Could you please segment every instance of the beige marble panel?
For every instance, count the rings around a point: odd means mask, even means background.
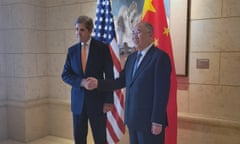
[[[8,120],[8,124],[9,138],[12,139],[22,142],[27,142],[46,136],[48,133],[48,107],[44,101],[42,102],[32,102],[32,104],[22,103],[16,104],[18,103],[13,103],[8,106],[8,114],[7,118]]]
[[[238,144],[240,143],[240,139],[239,134],[240,136],[240,130],[237,128],[225,127],[214,125],[204,124],[192,121],[179,120],[178,123],[178,144],[193,144],[191,143],[198,144],[227,144],[225,143],[234,144]]]
[[[50,7],[48,8],[47,21],[48,25],[47,23],[49,29],[52,30],[58,29],[71,28],[74,26],[74,22],[77,17],[77,16],[81,15],[80,11],[80,7],[82,7],[78,4],[76,4],[74,5],[54,7]]]
[[[66,95],[66,88],[64,83],[61,79],[61,77],[49,77],[49,98],[54,99],[63,100],[67,100],[71,99]]]
[[[23,3],[25,3],[35,5],[39,5],[44,6],[45,5],[45,1],[47,0],[0,0],[3,2],[1,3],[5,5],[8,4]]]
[[[0,27],[1,29],[5,29],[10,27],[11,21],[10,13],[11,11],[10,6],[6,5],[2,5],[4,6],[0,6]]]
[[[12,25],[10,25],[14,28],[33,28],[35,24],[34,25],[35,10],[34,12],[35,7],[31,5],[23,4],[13,4],[15,5],[11,5],[11,13]]]
[[[15,63],[15,55],[13,54],[5,54],[6,58],[6,66],[5,64],[6,68],[6,76],[10,77],[11,76],[15,76],[15,71],[14,67]]]
[[[7,100],[7,78],[3,77],[0,77],[0,100]]]
[[[82,6],[86,4],[74,4],[72,5],[66,5],[62,7],[62,8],[64,12],[62,16],[63,17],[64,17],[63,25],[65,29],[70,29],[74,27],[75,26],[74,23],[76,19],[79,15],[83,15],[86,14],[86,11],[82,12],[82,8],[83,8]],[[87,15],[89,12],[90,10],[91,12],[91,7],[88,7]]]
[[[35,9],[34,25],[35,23],[34,27],[40,29],[45,30],[47,27],[47,9],[44,7],[35,7],[34,11]]]
[[[38,7],[40,6],[44,6],[45,0],[24,0],[24,2],[19,1],[15,2],[12,0],[6,0],[8,1],[4,1],[0,11],[1,12],[0,17],[1,22],[0,23],[0,27],[5,28],[32,28],[36,27],[41,28],[46,27],[46,9],[42,7]]]
[[[47,32],[43,30],[37,30],[33,31],[33,32],[31,36],[34,37],[31,39],[33,39],[32,43],[31,43],[33,47],[36,47],[33,49],[36,49],[36,53],[47,53],[48,49],[47,50],[47,45],[46,41],[47,37]]]
[[[237,18],[228,18],[218,19],[204,20],[192,21],[191,32],[190,34],[191,38],[191,44],[190,42],[191,51],[239,51],[240,49],[240,43],[239,39],[240,35],[240,31],[239,27],[240,23],[240,18],[235,17]]]
[[[56,31],[48,31],[47,34],[47,45],[48,53],[64,53],[65,51],[65,34],[63,30],[58,30]]]
[[[212,18],[221,17],[222,1],[223,0],[192,0],[191,3],[191,19],[195,19]]]
[[[48,96],[48,81],[47,77],[34,77],[30,78],[8,78],[7,81],[6,87],[8,100],[11,101],[24,101],[35,100],[45,98]]]
[[[30,2],[30,4],[36,5],[39,6],[46,6],[46,0],[26,0]]]
[[[226,17],[236,16],[240,16],[240,1],[238,0],[223,0],[223,11],[222,9],[223,13],[223,16]]]
[[[67,139],[60,137],[52,136],[48,136],[43,138],[42,138],[35,141],[28,143],[31,144],[73,144],[73,141],[71,139]]]
[[[69,47],[77,43],[78,42],[77,37],[75,33],[74,27],[73,26],[71,30],[65,30],[65,46],[64,44],[65,49],[65,53],[67,53]]]
[[[7,114],[7,109],[6,105],[2,104],[3,102],[0,101],[0,124],[1,122],[0,127],[0,140],[6,139],[8,137],[7,134],[7,118],[6,120]]]
[[[215,85],[196,85],[192,84],[191,86],[190,84],[189,95],[189,102],[190,100],[189,112],[191,113],[203,115],[207,117],[211,117],[229,120],[235,121],[239,121],[240,119],[240,115],[238,111],[240,108],[240,103],[239,98],[240,88],[238,87],[217,86]]]
[[[240,52],[240,39],[239,41],[240,35],[240,27],[239,29],[240,21],[240,17],[235,17],[231,18],[227,18],[221,19],[222,25],[223,25],[222,30],[221,37],[222,35],[222,42],[220,44],[222,45],[221,48],[222,51],[231,51],[229,52],[236,51]]]
[[[225,47],[227,45],[223,43],[225,42],[224,37],[225,34],[223,30],[226,29],[221,20],[217,19],[211,19],[207,20],[203,20],[193,21],[191,22],[190,39],[191,43],[190,44],[190,50],[193,51],[219,51]]]
[[[222,97],[224,102],[224,104],[222,106],[221,111],[220,111],[223,117],[224,118],[228,118],[234,120],[238,122],[240,122],[240,112],[239,114],[240,106],[240,87],[222,86],[221,89],[221,93],[220,97]]]
[[[15,76],[20,77],[27,77],[36,76],[37,74],[37,59],[36,54],[16,54],[15,57]]]
[[[25,100],[24,97],[25,93],[24,88],[24,78],[8,78],[7,92],[8,96],[8,100],[10,101],[12,100],[17,101],[21,101]]]
[[[189,107],[189,111],[190,113],[206,115],[206,116],[210,116],[215,117],[219,115],[215,112],[218,112],[219,114],[221,107],[222,109],[223,102],[224,104],[223,98],[220,97],[220,88],[219,86],[211,85],[201,85],[191,84],[189,88],[189,102],[190,100]]]
[[[34,53],[45,52],[46,54],[46,38],[45,31],[34,30],[26,29],[15,29],[11,30],[7,30],[3,32],[6,34],[3,38],[6,40],[4,45],[5,47],[6,45],[5,52],[12,53]]]
[[[47,98],[49,95],[49,87],[48,78],[46,77],[39,77],[41,78],[37,78],[39,79],[38,82],[40,94],[40,98]]]
[[[6,58],[5,54],[1,54],[0,52],[0,77],[3,77],[7,75],[6,72]]]
[[[8,99],[10,101],[21,101],[38,100],[44,98],[46,98],[48,95],[48,81],[47,77],[32,77],[28,78],[8,78],[8,80],[5,88],[6,88]]]
[[[92,1],[94,2],[84,3],[80,5],[81,7],[80,12],[82,15],[86,15],[92,17],[93,18],[93,22],[96,15],[96,1]]]
[[[47,136],[42,138],[26,143],[23,143],[18,141],[7,139],[9,140],[6,140],[0,141],[1,144],[73,144],[73,141],[71,139],[61,138],[63,137],[51,136]]]
[[[12,48],[13,43],[12,45],[10,42],[15,39],[14,38],[13,36],[12,38],[13,34],[12,36],[13,31],[12,33],[13,30],[9,30],[7,29],[5,30],[1,30],[1,34],[4,36],[2,36],[3,40],[2,38],[3,43],[1,45],[3,46],[0,50],[5,54],[13,53],[14,52],[14,48]]]
[[[64,0],[48,0],[47,2],[46,0],[46,5],[47,7],[51,7],[56,6],[63,5]]]
[[[220,54],[218,53],[191,53],[190,56],[190,60],[189,75],[189,79],[190,83],[195,83],[212,84],[218,84],[219,82],[219,68]],[[209,69],[198,69],[196,65],[197,65],[197,59],[209,59]]]
[[[23,29],[11,29],[13,30],[8,30],[8,32],[6,32],[7,41],[7,47],[6,52],[11,53],[27,53],[34,52],[34,47],[30,47],[31,41],[32,39],[31,34],[31,30]]]
[[[22,46],[20,50],[21,50],[20,53],[37,53],[37,48],[38,46],[42,46],[43,44],[38,45],[39,43],[43,43],[45,41],[41,41],[44,39],[37,39],[39,36],[38,30],[30,29],[19,29],[21,30],[17,31],[20,35],[19,37],[15,37],[15,39],[18,39],[20,37],[24,37],[19,39],[22,40],[22,45],[20,46]],[[19,47],[17,43],[14,44],[16,45],[13,45],[16,51]],[[20,42],[16,40],[18,42],[21,44]]]
[[[13,4],[17,2],[21,2],[21,3],[25,1],[23,0],[1,0],[1,3],[4,5],[9,4]]]
[[[64,22],[63,24],[64,20],[63,13],[64,12],[62,7],[50,7],[48,8],[47,9],[47,24],[48,30],[53,30],[60,29],[64,27]]]
[[[48,119],[48,105],[46,104],[41,104],[39,105],[34,106],[30,107],[27,107],[25,110],[25,122],[24,122],[26,125],[26,134],[25,141],[30,141],[38,139],[44,137],[48,135],[48,130],[49,126]]]
[[[0,30],[0,53],[5,53],[5,49],[6,49],[6,42],[5,39],[6,39],[5,31],[4,30]],[[1,6],[0,9],[1,9]],[[0,24],[0,25],[2,25]],[[0,28],[0,29],[2,29]],[[1,22],[0,23],[1,23]]]
[[[177,100],[178,112],[188,112],[189,110],[189,91],[187,90],[177,90]]]
[[[66,91],[65,94],[66,100],[64,100],[70,102],[71,100],[71,86],[65,83],[64,83]]]
[[[24,79],[24,83],[21,85],[24,85],[24,100],[29,101],[29,100],[33,100],[40,99],[40,91],[39,78],[33,77],[29,77],[31,78],[26,78]]]
[[[235,85],[240,86],[240,73],[240,53],[222,53],[221,56],[220,77],[220,82],[221,84],[230,85]]]
[[[65,54],[49,54],[48,57],[48,75],[51,76],[56,76],[60,77],[62,73],[63,67],[65,60],[66,57]]]
[[[70,138],[71,139],[73,138],[73,134],[72,115],[71,111],[70,106],[69,104],[64,104],[58,103],[55,101],[54,103],[50,103],[49,108],[49,133],[50,135],[54,135],[66,138]]]
[[[48,56],[45,54],[37,54],[37,76],[47,76],[48,72]]]
[[[15,107],[8,106],[8,117],[7,115],[8,123],[8,129],[9,139],[15,139],[13,140],[23,141],[23,142],[25,141],[26,131],[26,125],[25,120],[26,122],[25,115],[25,110],[23,108]]]
[[[2,144],[26,144],[24,143],[13,140],[10,140],[9,139],[1,141],[0,142]]]
[[[4,43],[3,44],[4,46],[3,51],[4,53],[8,53],[8,54],[10,53],[17,52],[19,51],[14,50],[14,44],[15,42],[16,43],[15,40],[17,38],[14,38],[18,36],[16,35],[15,37],[14,34],[15,33],[17,33],[15,29],[15,32],[14,31],[13,29],[11,30],[8,29],[0,32],[4,35],[3,38]],[[12,43],[10,42],[13,41],[14,41],[14,43]],[[19,42],[20,48],[21,46],[22,47]]]

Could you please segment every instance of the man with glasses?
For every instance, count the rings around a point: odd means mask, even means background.
[[[167,126],[167,105],[169,96],[170,88],[170,84],[171,66],[169,56],[164,52],[158,48],[154,46],[153,37],[153,28],[151,24],[144,22],[139,22],[135,27],[132,32],[132,39],[134,43],[135,47],[137,51],[129,55],[126,62],[125,66],[123,70],[120,74],[120,77],[114,80],[106,79],[108,80],[98,80],[92,77],[87,79],[88,84],[87,88],[90,90],[96,88],[100,90],[106,91],[126,87],[126,97],[125,106],[124,121],[128,128],[129,132],[130,144],[164,144],[165,127]]]

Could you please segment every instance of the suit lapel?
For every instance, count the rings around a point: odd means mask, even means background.
[[[153,51],[153,47],[151,47],[144,57],[137,69],[135,73],[135,75],[132,79],[132,82],[141,74],[149,63],[152,57],[153,52],[151,51]],[[134,67],[134,63],[133,61],[132,67]]]
[[[81,58],[81,44],[80,42],[77,46],[76,44],[77,49],[76,47],[76,56],[77,54],[76,58],[77,66],[79,70],[79,73],[82,73],[82,69]]]
[[[132,60],[129,61],[130,65],[130,75],[129,76],[131,80],[133,79],[132,74],[133,74],[134,66],[136,59],[137,55],[137,51],[136,51],[133,56]]]

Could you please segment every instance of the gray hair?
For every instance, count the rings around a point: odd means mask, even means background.
[[[143,25],[144,26],[147,28],[149,33],[153,34],[153,29],[154,31],[152,24],[151,24],[147,22],[141,22]]]
[[[86,28],[90,31],[94,30],[93,29],[93,19],[91,17],[85,16],[80,16],[75,20],[75,24],[74,22],[75,26],[76,24],[80,24],[80,23],[85,25]]]

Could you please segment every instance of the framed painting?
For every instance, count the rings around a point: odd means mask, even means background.
[[[188,56],[187,57],[188,41],[188,0],[164,0],[166,14],[168,22],[170,29],[174,59],[175,62],[176,72],[178,76],[187,76]],[[131,38],[132,30],[136,23],[137,23],[141,20],[141,16],[142,10],[144,4],[144,0],[112,0],[112,9],[116,31],[121,60],[122,64],[124,64],[126,57],[131,53],[135,51]]]

